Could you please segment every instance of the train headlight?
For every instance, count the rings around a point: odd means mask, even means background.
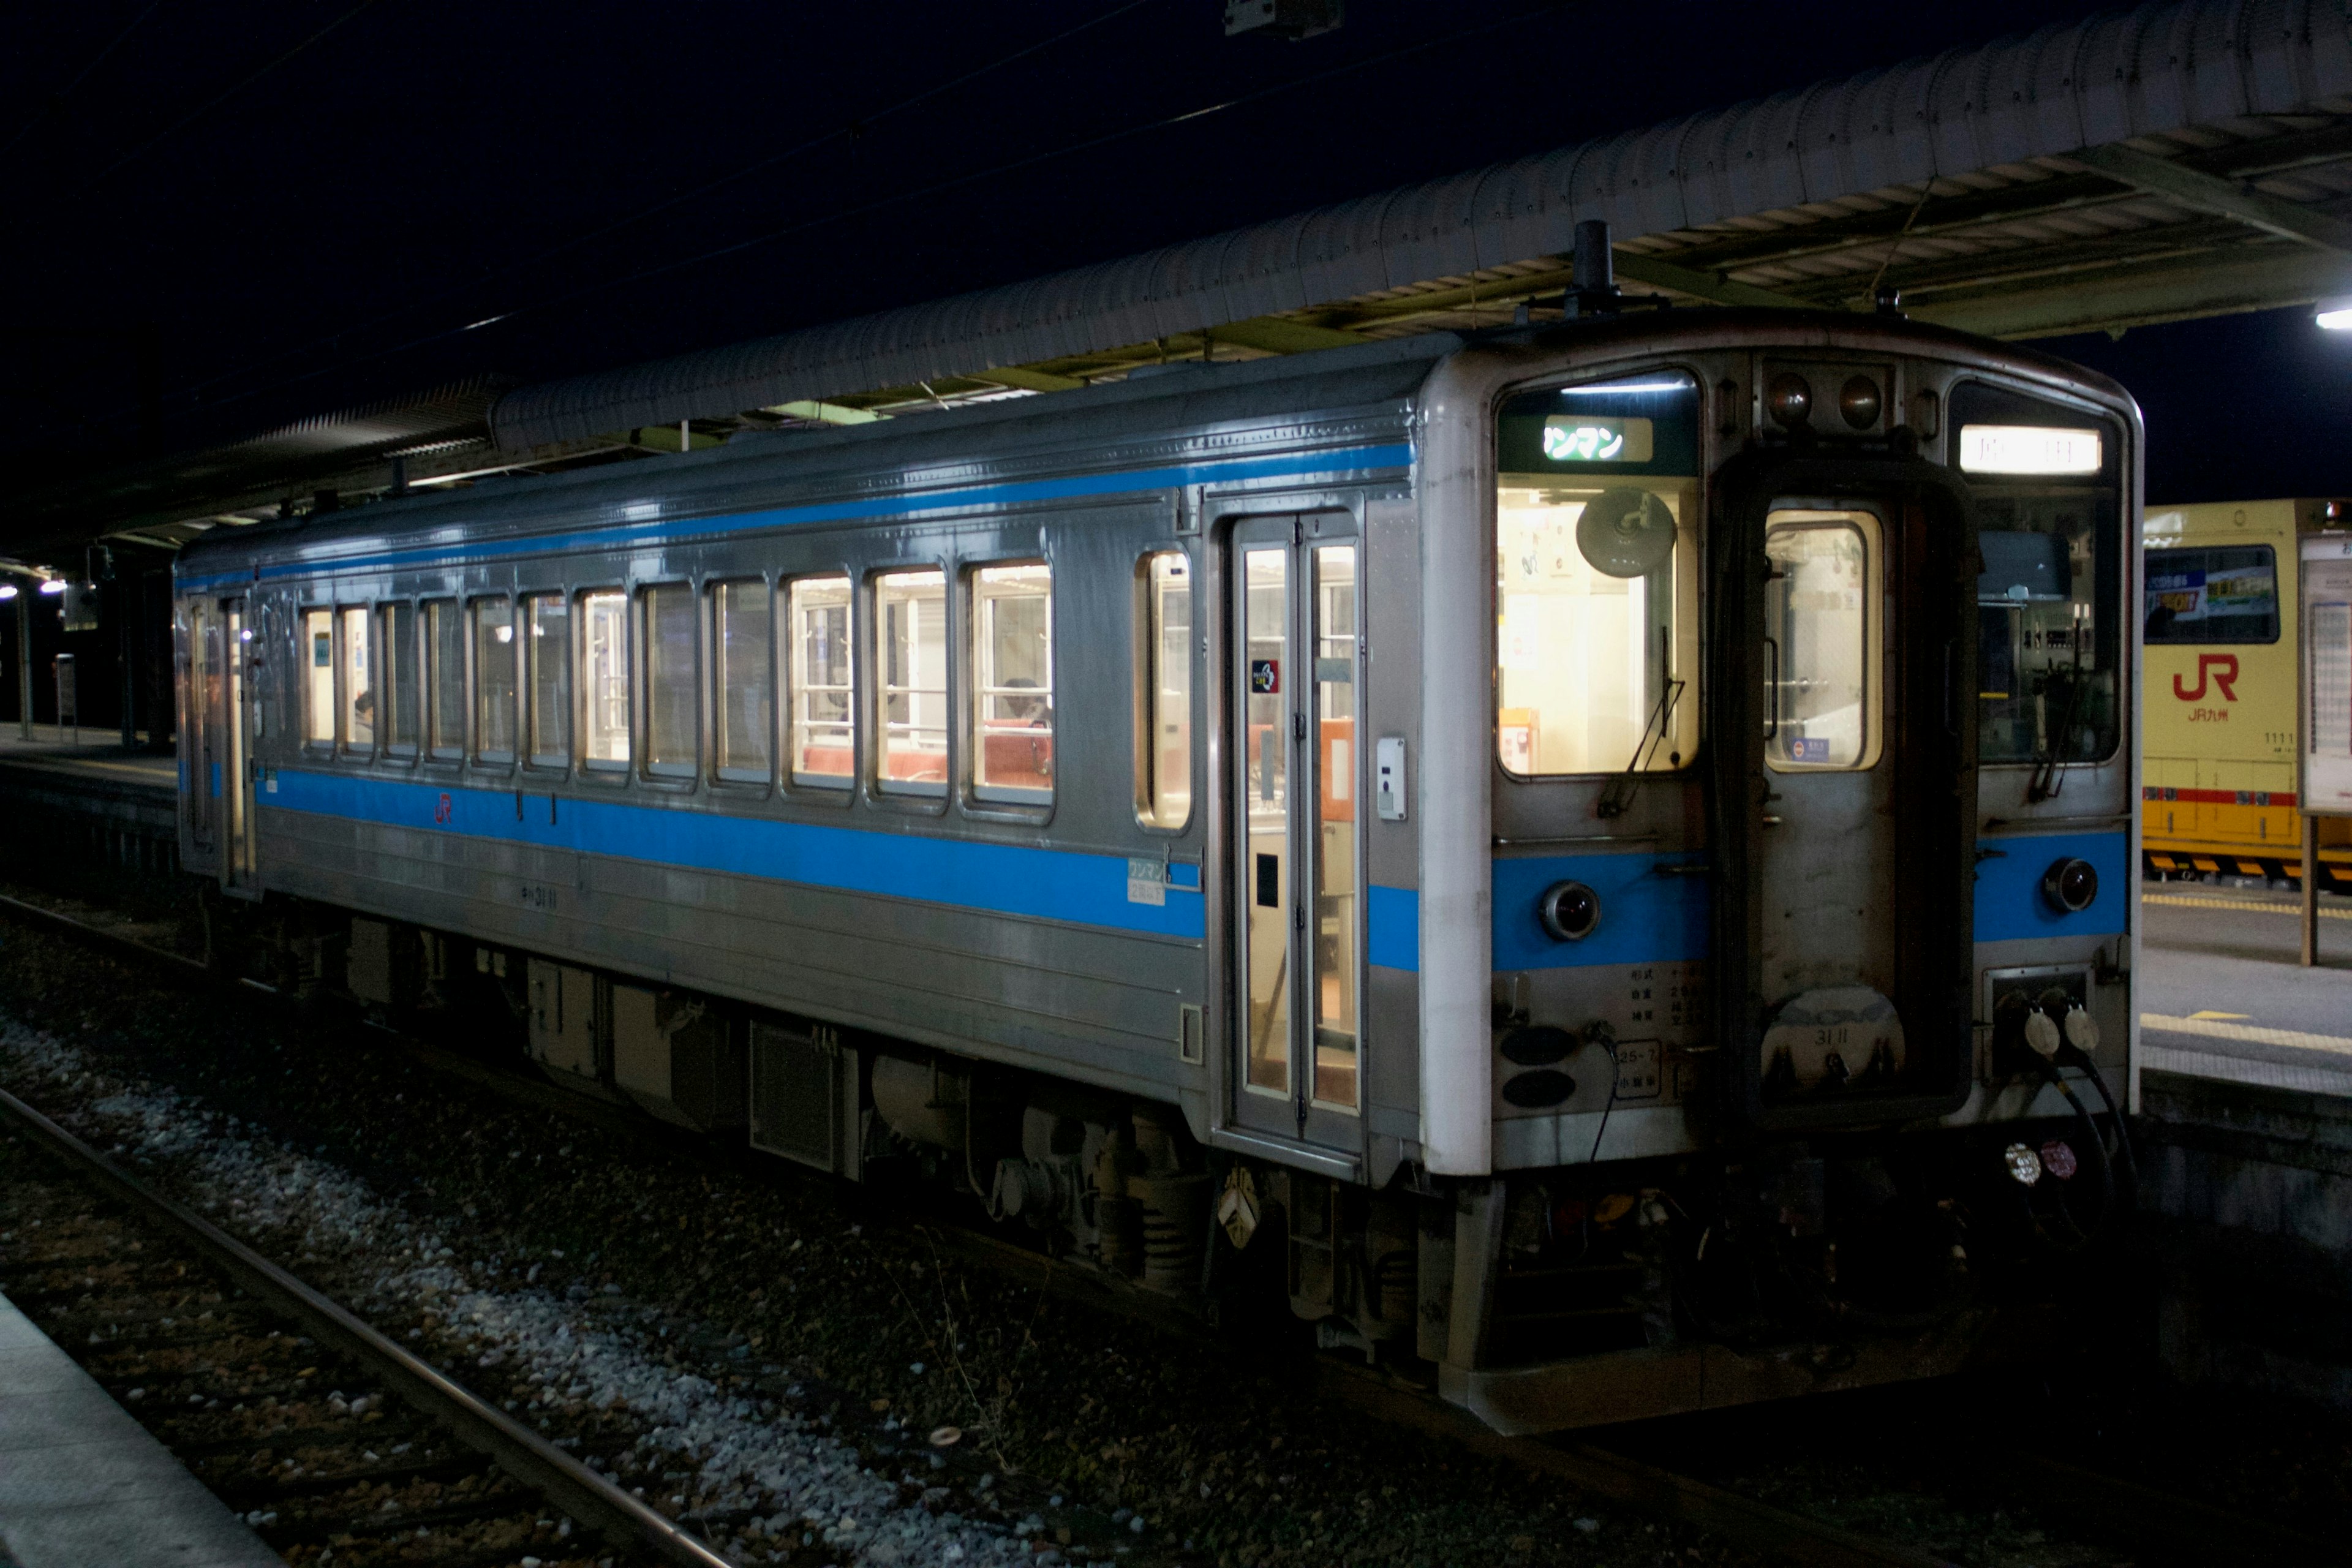
[[[1538,916],[1545,931],[1556,941],[1580,941],[1596,928],[1602,911],[1598,893],[1581,882],[1562,881],[1549,888],[1538,897]]]
[[[2040,1163],[2052,1176],[2062,1182],[2069,1180],[2077,1173],[2079,1163],[2076,1154],[2069,1143],[2062,1140],[2053,1140],[2043,1144],[2039,1152]]]
[[[1791,428],[1808,422],[1812,400],[1812,391],[1805,378],[1793,373],[1783,373],[1773,379],[1768,388],[1766,397],[1767,409],[1772,418],[1783,427]]]
[[[2021,1185],[2030,1187],[2037,1184],[2044,1171],[2040,1155],[2031,1147],[2021,1142],[2015,1142],[2007,1146],[2002,1152],[2003,1163],[2009,1175]]]
[[[2043,897],[2053,907],[2064,913],[2079,913],[2090,907],[2098,894],[2098,878],[2095,868],[2087,861],[2074,857],[2054,861],[2045,872],[2041,885]]]
[[[1839,398],[1840,413],[1849,426],[1856,429],[1868,429],[1877,422],[1882,407],[1881,392],[1875,381],[1868,375],[1857,374],[1849,379],[1842,388]]]

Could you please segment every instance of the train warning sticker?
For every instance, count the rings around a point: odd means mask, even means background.
[[[1278,694],[1281,689],[1280,663],[1279,659],[1254,659],[1250,661],[1249,689],[1253,695]]]
[[[1790,741],[1790,754],[1791,762],[1803,763],[1825,763],[1830,761],[1830,744],[1827,738],[1797,737]]]

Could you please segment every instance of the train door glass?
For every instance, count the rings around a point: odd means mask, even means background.
[[[223,828],[220,800],[225,781],[222,756],[226,737],[226,693],[222,673],[226,658],[221,621],[216,608],[209,603],[197,603],[190,607],[186,627],[188,668],[188,737],[190,741],[185,807],[193,841],[200,850],[213,850]]]
[[[258,731],[258,695],[252,655],[255,644],[244,599],[226,600],[219,618],[224,642],[222,710],[226,722],[221,772],[226,782],[224,865],[227,882],[234,887],[251,883],[256,867],[255,820],[256,769],[250,749]]]
[[[1891,1016],[1896,980],[1893,768],[1881,767],[1886,602],[1882,521],[1870,510],[1790,508],[1768,513],[1764,543],[1768,564],[1759,665],[1763,676],[1764,761],[1769,785],[1760,847],[1762,993],[1768,1006],[1796,1007],[1805,1017],[1850,1011],[1866,1022]],[[1827,1089],[1870,1070],[1889,1074],[1900,1062],[1878,1058],[1881,1037],[1891,1059],[1900,1049],[1899,1033],[1864,1029],[1849,1041],[1833,1029],[1774,1030],[1766,1093]]]
[[[1357,545],[1349,519],[1314,516],[1253,521],[1235,527],[1230,560],[1234,598],[1230,710],[1237,718],[1233,747],[1239,965],[1235,1119],[1241,1124],[1327,1143],[1352,1145],[1360,1141],[1360,853],[1355,808],[1360,762],[1355,736],[1360,645]]]

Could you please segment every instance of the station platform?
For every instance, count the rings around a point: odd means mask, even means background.
[[[16,1568],[280,1568],[283,1561],[8,1300],[0,1296],[0,1565]]]
[[[114,732],[37,726],[33,741],[24,740],[17,726],[0,727],[0,801],[18,851],[111,865],[136,870],[169,870],[177,867],[177,763],[173,755],[125,751]]]
[[[2141,1068],[2329,1096],[2352,1097],[2352,900],[2322,896],[2318,967],[2299,966],[2297,906],[2294,894],[2166,882],[2143,892],[2139,971],[2134,979],[2142,1030]]]

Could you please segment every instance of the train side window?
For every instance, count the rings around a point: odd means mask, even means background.
[[[381,616],[385,667],[380,685],[384,695],[381,720],[389,755],[413,759],[417,753],[421,726],[419,681],[421,669],[415,605],[404,601],[383,605]]]
[[[465,751],[466,698],[466,658],[463,621],[455,600],[427,601],[426,605],[428,668],[427,685],[431,699],[429,750],[436,760],[461,760]]]
[[[570,624],[568,601],[562,593],[530,595],[523,600],[528,689],[529,758],[533,766],[560,769],[568,766],[570,759],[571,682],[569,665]]]
[[[579,600],[583,767],[596,772],[625,769],[630,758],[630,706],[626,634],[626,595],[620,590],[584,593]]]
[[[1182,551],[1168,550],[1147,553],[1137,566],[1137,632],[1136,801],[1139,820],[1149,826],[1178,830],[1188,824],[1192,802],[1192,595],[1188,559]]]
[[[875,579],[879,710],[877,786],[887,792],[944,794],[948,778],[947,595],[943,571],[933,568],[881,574]]]
[[[641,595],[645,651],[646,731],[645,767],[651,775],[692,778],[697,773],[697,634],[695,595],[690,584],[672,584],[646,588]]]
[[[2149,548],[2145,560],[2145,640],[2148,645],[2275,644],[2281,637],[2275,553],[2271,544],[2207,548],[2172,546]]]
[[[341,738],[346,753],[365,757],[373,753],[377,699],[372,680],[373,663],[370,623],[373,617],[365,606],[349,606],[341,610],[340,641],[342,727]]]
[[[1496,750],[1504,770],[1522,777],[1680,769],[1695,758],[1699,731],[1697,578],[1699,400],[1696,380],[1683,372],[1655,371],[1517,395],[1502,404],[1497,421],[1496,563]]]
[[[305,690],[304,742],[312,747],[331,747],[336,737],[335,701],[335,665],[332,614],[328,609],[318,609],[303,612]]]
[[[769,586],[764,581],[755,579],[718,583],[709,591],[715,675],[713,685],[713,742],[715,776],[724,780],[764,783],[770,778],[774,720],[773,705],[772,614]]]
[[[1055,729],[1050,566],[1036,563],[976,568],[971,574],[972,639],[973,786],[975,798],[1033,804],[1050,803],[1053,797]]]
[[[851,633],[851,584],[847,576],[835,575],[797,580],[788,589],[791,777],[796,783],[839,788],[850,787],[855,775],[854,660]]]
[[[515,752],[517,669],[512,604],[504,598],[472,600],[474,684],[474,755],[479,763],[511,763]]]

